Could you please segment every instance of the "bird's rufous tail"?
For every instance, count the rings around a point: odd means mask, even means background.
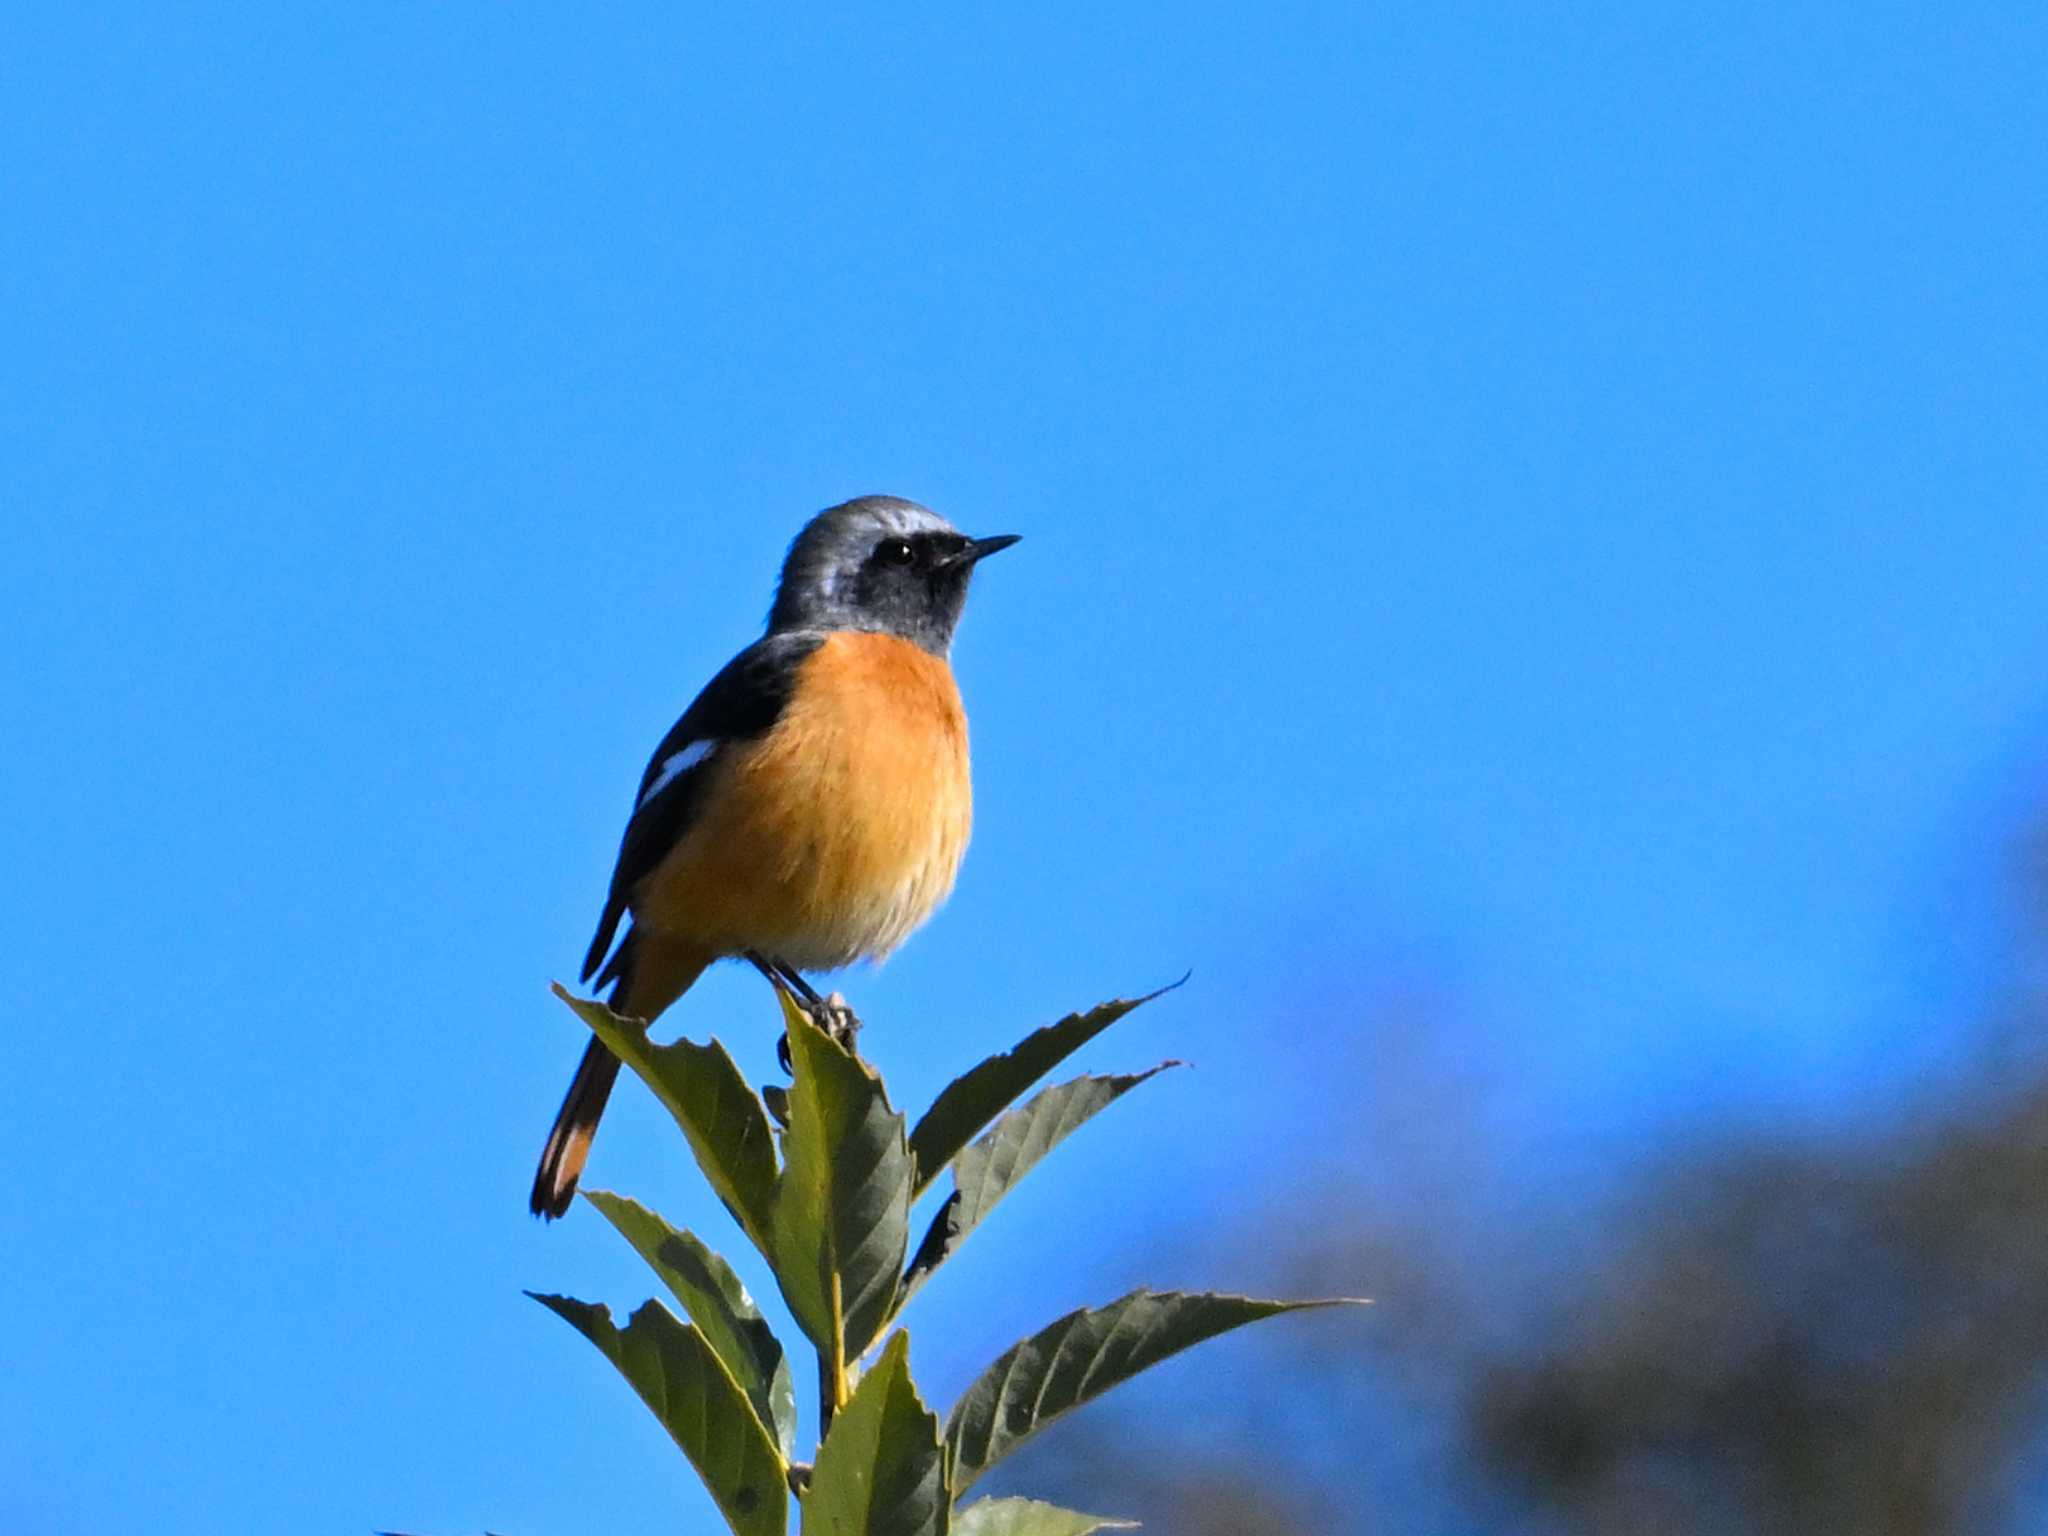
[[[532,1213],[551,1219],[564,1215],[572,1201],[578,1180],[587,1160],[594,1135],[622,1065],[600,1040],[592,1038],[587,1047],[545,1144],[531,1193],[530,1206]]]
[[[552,1220],[565,1214],[571,1204],[597,1128],[622,1064],[598,1038],[590,1039],[545,1144],[530,1195],[530,1212]],[[654,946],[642,954],[635,934],[630,934],[610,968],[617,978],[610,1005],[616,1013],[650,1021],[692,985],[709,962]]]

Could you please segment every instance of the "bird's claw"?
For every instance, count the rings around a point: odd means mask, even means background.
[[[851,1054],[856,1054],[856,1039],[862,1023],[841,993],[835,991],[818,1003],[804,1005],[804,1011],[818,1027]]]
[[[812,1023],[850,1054],[857,1055],[857,1036],[862,1026],[859,1018],[842,994],[836,991],[821,1000],[797,1000],[796,1005]],[[794,1076],[794,1064],[788,1037],[786,1033],[777,1041],[777,1061],[785,1074]]]

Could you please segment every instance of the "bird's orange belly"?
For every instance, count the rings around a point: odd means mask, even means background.
[[[802,969],[828,969],[889,953],[930,916],[951,890],[972,826],[966,721],[950,671],[942,660],[899,638],[877,634],[836,633],[808,659],[790,702],[775,726],[758,741],[722,749],[709,764],[700,817],[666,860],[643,881],[632,902],[635,921],[719,955],[755,949]]]

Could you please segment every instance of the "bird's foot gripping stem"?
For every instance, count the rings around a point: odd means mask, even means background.
[[[796,1005],[812,1022],[851,1054],[858,1056],[857,1037],[862,1022],[841,994],[834,992],[828,997],[796,998]],[[778,1062],[785,1073],[793,1073],[793,1064],[787,1034],[778,1040],[777,1051]]]
[[[840,992],[822,998],[795,968],[755,952],[749,952],[743,957],[758,969],[777,991],[789,997],[810,1020],[851,1054],[858,1055],[856,1040],[862,1023]],[[785,1073],[794,1070],[786,1035],[778,1043],[778,1060]]]
[[[862,1023],[841,993],[835,991],[822,999],[804,1003],[804,1010],[815,1024],[851,1054],[857,1054],[857,1037]]]

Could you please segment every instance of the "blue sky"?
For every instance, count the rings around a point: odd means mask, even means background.
[[[1647,1147],[1675,1121],[1849,1114],[1941,1058],[1929,1017],[1983,981],[1998,848],[2037,790],[2048,684],[2044,24],[2031,6],[1666,8],[1280,7],[898,7],[807,15],[511,17],[491,8],[23,11],[0,58],[0,411],[6,533],[0,920],[13,1000],[0,1105],[16,1132],[0,1387],[0,1525],[11,1531],[672,1531],[709,1513],[625,1390],[521,1286],[634,1303],[644,1282],[590,1211],[545,1230],[523,1212],[530,1166],[580,1042],[545,983],[576,968],[644,755],[703,680],[760,626],[781,549],[810,511],[865,490],[923,499],[971,531],[1025,535],[980,578],[955,657],[976,733],[978,835],[953,904],[884,971],[848,978],[873,1055],[908,1102],[1057,1012],[1195,970],[1192,983],[1101,1042],[1089,1066],[1196,1061],[1119,1106],[983,1231],[911,1317],[917,1368],[944,1394],[1021,1330],[1138,1279],[1242,1284],[1221,1252],[1160,1276],[1130,1254],[1260,1197],[1312,1140],[1292,1110],[1349,1028],[1339,996],[1426,985],[1514,1065],[1518,1144],[1568,1167]],[[608,1119],[592,1175],[734,1245],[642,1095]],[[671,1017],[771,1073],[773,1017],[757,981],[721,973]],[[1370,1177],[1401,1182],[1397,1139]]]

